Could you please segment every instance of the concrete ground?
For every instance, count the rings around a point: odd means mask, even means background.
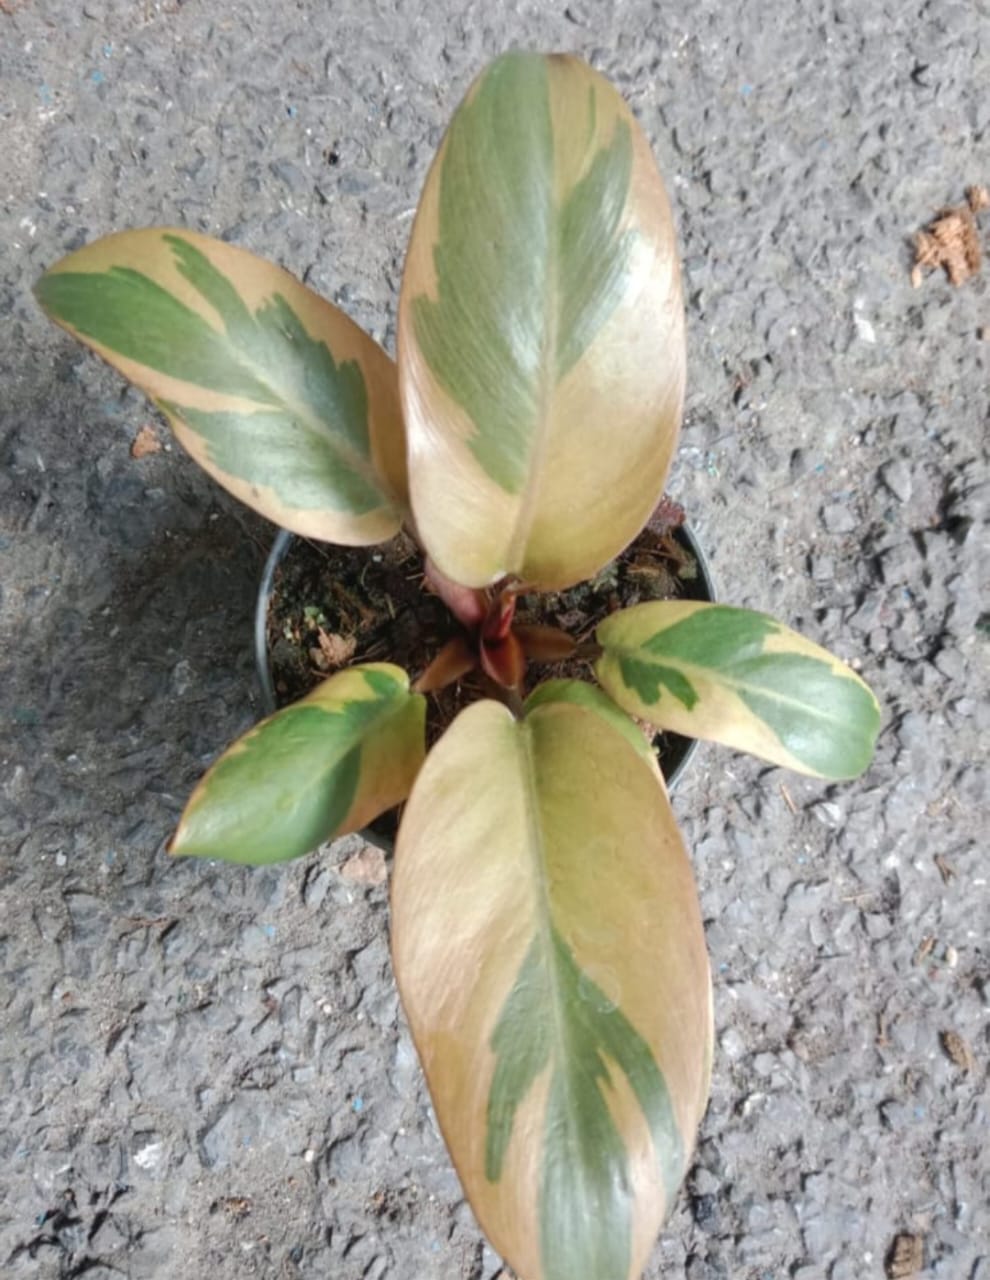
[[[939,272],[912,290],[910,235],[973,182],[990,182],[990,8],[985,0],[653,4],[650,0],[486,0],[457,6],[410,0],[4,0],[0,7],[0,925],[0,1273],[18,1277],[330,1277],[334,1280],[493,1280],[501,1265],[482,1240],[441,1147],[388,969],[386,890],[346,841],[300,863],[261,872],[167,860],[162,847],[194,778],[257,711],[249,627],[256,582],[273,530],[237,507],[172,446],[137,461],[129,445],[153,415],[138,395],[44,320],[28,292],[40,271],[83,241],[132,224],[182,223],[270,255],[341,306],[391,348],[405,241],[425,171],[450,113],[483,61],[512,45],[578,51],[618,82],[652,139],[673,200],[686,265],[690,367],[687,417],[672,487],[710,550],[723,599],[769,610],[856,663],[882,697],[886,721],[876,764],[860,782],[830,788],[706,747],[674,800],[695,857],[717,988],[714,1092],[691,1174],[647,1273],[699,1280],[849,1280],[880,1276],[897,1233],[922,1237],[922,1275],[957,1280],[990,1278],[988,1039],[988,415],[990,300],[987,273],[954,290]]]

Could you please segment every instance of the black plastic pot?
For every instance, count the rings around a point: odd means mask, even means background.
[[[266,716],[279,709],[270,669],[267,642],[267,617],[276,572],[296,535],[280,529],[266,562],[260,583],[255,614],[255,654],[262,704]],[[673,532],[675,537],[697,562],[698,572],[696,579],[684,581],[683,599],[714,602],[716,594],[707,558],[689,529],[682,526]],[[697,741],[674,734],[666,734],[663,767],[668,789],[672,789],[683,775],[698,745]],[[391,843],[374,830],[363,833],[369,841],[386,849],[391,849]]]

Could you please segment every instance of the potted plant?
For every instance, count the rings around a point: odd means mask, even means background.
[[[446,646],[448,655],[463,654],[463,666],[471,665],[470,628],[463,629],[438,597],[423,591],[422,553],[409,536],[397,537],[369,557],[364,548],[330,548],[282,529],[276,536],[261,576],[254,619],[255,658],[263,713],[267,715],[301,698],[335,670],[388,653],[391,661],[417,674]],[[686,522],[684,509],[665,495],[643,532],[594,579],[561,592],[540,592],[518,597],[512,629],[524,638],[532,666],[528,678],[588,678],[593,645],[572,643],[568,636],[590,637],[598,623],[616,609],[651,599],[681,599],[712,602],[717,598],[706,555]],[[428,741],[433,741],[467,702],[485,694],[487,680],[478,669],[450,689],[436,689],[429,703]],[[686,771],[699,740],[667,732],[654,734],[652,741],[669,791]],[[393,850],[397,816],[393,809],[360,834],[389,852]]]
[[[644,603],[607,616],[581,650],[599,680],[527,683],[530,656],[574,652],[574,640],[556,628],[525,632],[515,616],[521,594],[562,590],[596,574],[639,532],[659,500],[677,437],[684,383],[684,324],[675,237],[665,193],[646,139],[619,94],[576,58],[512,53],[488,66],[456,112],[427,179],[407,257],[400,301],[397,368],[353,322],[280,270],[236,248],[187,231],[158,229],[115,234],[69,256],[40,279],[37,296],[48,313],[148,392],[191,455],[235,495],[276,522],[306,537],[351,545],[374,545],[407,528],[426,552],[425,579],[462,625],[417,680],[391,662],[363,663],[332,675],[302,700],[266,718],[222,755],[195,789],[170,846],[173,853],[261,864],[298,856],[404,802],[391,884],[392,946],[397,983],[445,1139],[475,1213],[497,1249],[525,1280],[621,1280],[639,1273],[684,1174],[707,1099],[712,1043],[710,975],[694,879],[643,724],[747,750],[773,763],[831,779],[855,777],[870,761],[880,717],[874,695],[846,665],[767,616],[688,600]],[[474,668],[484,672],[487,694],[461,711],[426,756],[426,694]]]

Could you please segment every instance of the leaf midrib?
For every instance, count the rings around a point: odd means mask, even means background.
[[[543,340],[541,345],[539,382],[536,401],[534,441],[527,467],[527,479],[521,493],[512,535],[507,547],[506,565],[522,568],[524,555],[530,536],[548,452],[554,394],[556,390],[559,336],[559,222],[561,206],[555,195],[554,173],[551,169],[548,227],[548,242],[543,297]]]
[[[394,499],[383,476],[379,475],[370,457],[372,440],[371,421],[372,408],[370,394],[367,395],[367,430],[370,456],[366,457],[354,449],[350,442],[335,433],[332,427],[303,402],[298,402],[274,382],[267,370],[262,373],[234,343],[220,313],[204,297],[204,301],[221,323],[221,330],[214,330],[221,336],[233,356],[235,363],[252,377],[257,383],[271,392],[275,407],[281,406],[287,414],[326,439],[332,446],[344,465],[359,475],[382,495],[383,505],[394,505]],[[339,371],[343,362],[335,358],[333,352],[323,336],[312,333],[283,294],[276,290],[271,294],[271,300],[280,298],[296,316],[310,340],[318,342],[326,348]],[[257,325],[257,310],[248,309],[252,322]],[[363,379],[365,375],[363,363],[357,361]],[[188,429],[198,435],[190,424],[186,424]],[[366,392],[369,385],[365,379]],[[248,401],[257,405],[258,401]]]
[[[234,342],[221,313],[214,304],[196,290],[214,321],[189,305],[153,275],[137,272],[152,285],[167,293],[191,314],[211,328],[214,334],[223,344],[234,364],[261,387],[269,391],[271,398],[268,408],[282,411],[331,445],[342,465],[360,476],[381,497],[382,505],[395,506],[395,499],[384,476],[379,474],[370,455],[373,437],[371,429],[371,396],[367,396],[369,457],[362,455],[307,406],[288,394],[265,372],[263,376]],[[193,387],[219,397],[224,401],[254,405],[255,411],[266,406],[246,395],[231,395],[169,373],[139,359],[125,355],[97,337],[63,319],[57,312],[46,307],[46,313],[61,327],[78,340],[89,346],[113,367],[119,359],[167,380],[177,387]],[[56,270],[47,274],[53,278],[61,274],[90,275],[97,278],[108,274],[108,269],[62,273]],[[167,418],[170,413],[163,403],[166,398],[147,390],[148,397]],[[333,359],[333,351],[322,335],[314,336],[300,318],[299,322],[309,338],[324,345]],[[198,439],[202,439],[201,434],[183,417],[183,426]],[[252,323],[257,324],[256,312],[243,303]],[[297,314],[281,293],[276,289],[270,297],[278,297]],[[174,401],[174,408],[184,410],[196,407]],[[363,379],[365,375],[363,362],[356,359]],[[109,270],[120,264],[111,264]],[[338,369],[341,362],[335,359]]]
[[[395,716],[407,699],[393,696],[380,705],[372,717],[363,723],[361,731],[349,742],[329,751],[321,763],[323,767],[316,768],[309,776],[308,781],[293,784],[293,794],[302,798],[324,783],[333,772],[353,751],[361,748],[372,731],[380,728],[383,721]],[[310,705],[328,715],[331,719],[345,715],[345,707],[356,701],[373,701],[356,699],[347,704],[339,705],[333,710],[315,703]],[[308,704],[304,701],[296,705],[302,709]],[[360,789],[360,773],[357,781]]]
[[[539,943],[548,976],[552,1010],[551,1016],[554,1030],[550,1058],[551,1088],[554,1077],[558,1074],[560,1061],[572,1060],[571,1051],[573,1037],[565,1014],[563,990],[553,935],[553,918],[537,787],[532,729],[524,722],[521,726],[523,745],[523,780],[528,837],[527,846],[531,852],[536,885]],[[567,1098],[565,1113],[567,1120],[567,1149],[572,1158],[578,1158],[579,1148],[572,1119],[574,1113],[573,1092],[570,1072],[564,1071],[564,1088]]]

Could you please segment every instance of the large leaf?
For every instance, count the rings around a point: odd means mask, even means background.
[[[521,722],[495,702],[480,702],[463,711],[431,753],[413,789],[400,826],[393,884],[393,951],[398,984],[446,1142],[480,1224],[523,1280],[626,1280],[639,1272],[685,1170],[707,1095],[711,1039],[710,980],[693,876],[659,775],[597,710],[554,700],[535,703]]]
[[[417,525],[428,551],[444,574],[466,585],[482,586],[510,573],[541,587],[561,587],[591,576],[636,535],[661,495],[678,430],[684,382],[684,331],[678,260],[669,205],[647,141],[625,103],[606,80],[574,57],[513,53],[500,58],[483,73],[459,107],[428,177],[412,236],[402,288],[399,323],[400,383],[410,443],[412,499]]]
[[[597,638],[604,651],[594,670],[605,689],[627,712],[663,729],[732,746],[801,772],[836,779],[858,776],[870,763],[880,722],[879,706],[867,685],[838,659],[766,615],[733,607],[690,602],[657,602],[639,605],[612,615],[598,627]]]
[[[158,228],[111,235],[64,258],[39,281],[35,291],[45,311],[147,393],[170,420],[179,441],[206,470],[236,497],[277,523],[303,535],[351,545],[373,543],[390,537],[399,527],[405,491],[405,446],[395,366],[375,343],[346,316],[281,269],[245,251],[189,231]]]
[[[171,853],[260,865],[300,857],[331,837],[361,828],[382,812],[405,799],[423,760],[425,748],[425,698],[410,692],[406,672],[388,663],[352,667],[327,679],[306,698],[270,716],[236,742],[208,771],[192,794],[169,849]]]

